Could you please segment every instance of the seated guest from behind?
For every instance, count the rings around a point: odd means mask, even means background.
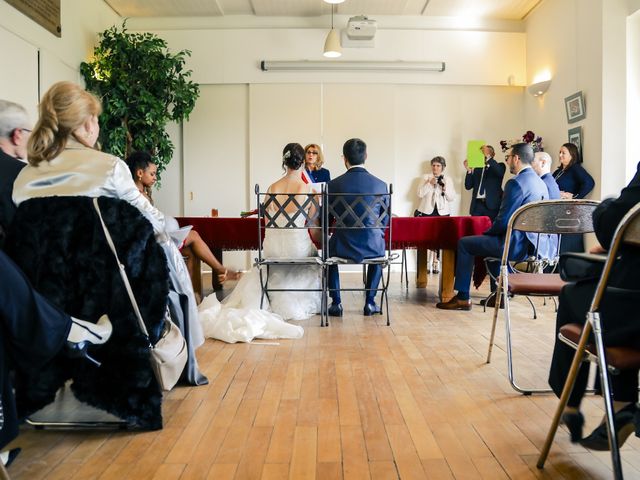
[[[42,98],[39,107],[40,116],[28,141],[28,165],[21,170],[14,183],[13,199],[17,206],[30,199],[63,196],[109,197],[123,200],[137,208],[151,224],[159,244],[164,250],[171,273],[171,288],[187,301],[171,300],[176,310],[182,312],[185,326],[183,331],[189,351],[186,378],[190,384],[202,384],[208,381],[198,370],[195,349],[205,341],[198,318],[198,312],[194,294],[186,266],[175,244],[167,238],[165,227],[165,216],[144,197],[136,186],[124,161],[112,155],[101,152],[95,148],[100,132],[98,117],[102,110],[100,100],[74,83],[63,81],[52,85]]]
[[[484,167],[470,168],[466,159],[464,161],[464,166],[467,171],[465,178],[465,190],[472,190],[472,195],[470,207],[470,215],[475,216],[488,216],[493,221],[498,213],[503,193],[502,187],[502,183],[506,168],[504,163],[499,163],[494,159],[495,151],[493,147],[489,145],[483,145],[481,149],[485,158],[485,163]]]
[[[505,158],[510,171],[515,177],[509,180],[506,184],[499,212],[490,228],[481,235],[463,237],[458,243],[454,287],[457,293],[450,301],[437,303],[436,308],[451,310],[471,310],[470,288],[475,256],[484,257],[501,257],[503,250],[507,225],[512,214],[520,207],[531,202],[547,199],[549,194],[545,184],[531,167],[534,158],[533,149],[529,144],[519,143],[512,147],[510,153]],[[515,231],[512,237],[509,260],[522,260],[527,256],[537,243],[537,234]],[[547,245],[539,245],[539,249],[545,249]],[[542,238],[539,243],[545,244]],[[497,269],[494,273],[497,278]]]
[[[322,151],[319,145],[315,144],[310,144],[305,147],[305,169],[306,173],[313,183],[328,182],[331,180],[329,169],[323,168],[324,160]]]
[[[153,185],[156,183],[157,165],[154,163],[150,153],[139,151],[131,154],[126,160],[136,185],[142,195],[146,197],[153,206],[153,202],[151,194]],[[213,254],[207,245],[196,231],[190,230],[184,242],[179,248],[190,247],[196,257],[211,267],[218,281],[214,283],[214,287],[223,283],[227,280],[238,280],[242,273],[227,270],[217,259]],[[173,218],[166,216],[167,226],[169,229],[169,222],[175,222],[173,229],[177,229],[178,225]]]
[[[26,165],[22,160],[26,160],[27,154],[27,141],[32,128],[26,110],[20,105],[4,100],[0,100],[0,248],[2,248],[5,233],[14,215],[16,208],[12,199],[13,183],[21,169]]]
[[[450,207],[449,203],[455,199],[456,194],[453,182],[450,176],[444,176],[444,170],[446,167],[446,162],[444,158],[440,156],[436,156],[431,161],[431,173],[425,174],[418,188],[417,194],[420,199],[420,203],[414,214],[415,217],[433,216],[450,216]],[[439,273],[439,251],[430,251],[428,257],[435,257],[432,262],[431,258],[428,259],[429,271],[435,273]]]
[[[545,152],[536,152],[532,164],[532,168],[540,177],[546,185],[549,194],[548,199],[552,200],[556,200],[560,199],[560,191],[557,184],[550,171],[552,160],[549,154]],[[547,260],[547,263],[543,265],[551,270],[557,259],[558,253],[558,235],[545,235],[546,241],[546,249],[543,250],[540,244],[538,248],[538,257],[543,260]]]
[[[615,264],[610,274],[610,287],[604,295],[600,305],[599,312],[602,323],[603,340],[606,347],[630,347],[640,350],[640,317],[637,305],[640,265],[640,256],[637,247],[623,247],[619,250],[620,258]],[[592,253],[604,253],[609,248],[617,226],[627,212],[640,202],[640,162],[634,177],[618,198],[605,200],[598,205],[593,214],[594,231],[600,244],[592,249]],[[609,450],[607,430],[604,421],[587,437],[582,438],[584,418],[579,409],[587,387],[589,370],[588,363],[582,363],[561,420],[568,428],[572,442],[579,442],[586,448],[597,450]],[[621,370],[619,374],[610,376],[614,400],[615,422],[620,446],[634,429],[634,415],[637,411],[638,393],[638,369],[630,370]],[[556,334],[563,325],[574,323],[584,324],[599,278],[588,278],[565,286],[560,293],[556,323]],[[558,340],[557,334],[549,375],[549,383],[556,395],[560,397],[576,350]],[[634,293],[624,292],[619,289],[633,289]]]
[[[553,200],[561,199],[561,194],[557,182],[550,172],[552,160],[550,155],[545,152],[536,152],[534,156],[534,160],[532,163],[532,167],[534,170],[541,178],[547,187],[549,194],[548,199]]]
[[[366,143],[358,138],[353,138],[344,143],[343,150],[344,161],[347,172],[328,183],[329,203],[335,202],[339,204],[338,198],[343,198],[346,202],[349,197],[336,197],[331,195],[338,193],[348,193],[356,195],[371,194],[384,194],[388,192],[386,183],[371,174],[363,167],[367,157]],[[352,228],[344,228],[335,230],[329,241],[329,255],[348,259],[359,263],[364,259],[384,256],[385,252],[384,228],[370,228],[366,229]],[[382,273],[381,265],[369,265],[366,278],[366,292],[363,312],[366,317],[376,313],[380,313],[380,307],[375,304],[375,297]],[[329,316],[342,316],[343,310],[341,303],[339,272],[337,265],[329,265],[328,285],[332,302],[328,312]],[[373,221],[381,214],[383,206],[378,201],[371,215]],[[348,214],[342,219],[345,225],[355,224],[356,220],[353,215]],[[344,214],[345,206],[337,204],[334,212],[339,216]],[[354,209],[357,216],[364,215],[363,207],[356,205]]]

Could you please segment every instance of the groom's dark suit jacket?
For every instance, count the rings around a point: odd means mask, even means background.
[[[350,259],[356,262],[360,262],[366,258],[373,258],[383,256],[385,251],[384,229],[348,229],[336,230],[329,242],[329,252],[331,256],[337,256]],[[345,173],[328,183],[329,203],[338,197],[332,197],[331,193],[376,194],[382,194],[388,192],[386,183],[367,172],[366,168],[359,166],[354,166]],[[354,209],[357,215],[362,216],[365,208],[357,204]],[[344,213],[344,206],[338,204],[335,213],[339,217]],[[369,218],[365,218],[364,223],[370,226],[374,224],[375,218],[372,214]],[[351,215],[347,215],[344,220],[345,224],[349,225],[354,223]],[[382,205],[375,205],[374,214],[379,215],[382,209]],[[369,206],[374,203],[373,197],[365,197]],[[341,197],[348,201],[351,197]],[[387,216],[386,223],[390,220]]]

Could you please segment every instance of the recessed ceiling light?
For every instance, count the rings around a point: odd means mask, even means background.
[[[326,3],[331,4],[339,4],[344,2],[346,0],[322,0]]]

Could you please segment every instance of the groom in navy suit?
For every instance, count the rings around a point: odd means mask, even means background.
[[[502,255],[507,227],[511,215],[520,207],[531,202],[548,199],[549,193],[546,185],[532,168],[534,153],[531,145],[524,143],[514,144],[506,160],[510,173],[516,176],[506,183],[499,211],[491,227],[481,235],[470,236],[462,238],[458,244],[457,251],[454,288],[458,293],[450,301],[437,303],[436,307],[440,309],[453,310],[471,310],[470,287],[475,256],[500,258]],[[514,231],[508,260],[523,260],[533,248],[537,240],[537,234]],[[545,251],[549,248],[542,243],[546,241],[546,236],[542,236],[539,241],[539,251]]]
[[[328,183],[329,204],[335,203],[335,215],[342,217],[345,209],[338,199],[344,199],[348,202],[349,197],[336,196],[332,197],[331,193],[376,194],[384,194],[388,192],[386,183],[369,173],[363,166],[367,157],[366,143],[356,137],[345,142],[343,149],[343,156],[347,172]],[[369,228],[365,229],[336,229],[329,242],[329,255],[349,259],[355,262],[360,262],[364,259],[384,256],[385,252],[384,230],[380,228]],[[367,291],[363,314],[369,316],[375,313],[380,313],[380,307],[375,304],[375,296],[382,274],[381,265],[368,265],[366,284]],[[330,265],[329,270],[328,284],[332,301],[328,314],[332,316],[342,316],[343,309],[341,303],[339,274],[337,265]],[[372,224],[382,211],[383,205],[376,204],[372,206],[373,212],[369,218],[364,219],[364,224]],[[351,223],[355,224],[356,219],[348,214],[342,220],[347,226]],[[354,204],[355,215],[362,216],[365,209]]]

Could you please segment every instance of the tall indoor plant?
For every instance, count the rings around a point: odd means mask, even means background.
[[[100,140],[103,150],[123,158],[137,149],[152,152],[160,174],[171,160],[174,146],[165,130],[167,122],[187,119],[199,95],[199,85],[189,80],[192,70],[184,70],[185,58],[191,54],[187,49],[174,54],[168,51],[166,41],[151,33],[128,33],[125,20],[121,28],[114,26],[101,33],[91,61],[81,63],[80,70],[86,84],[86,88],[102,99],[103,111],[100,120],[101,131]]]

